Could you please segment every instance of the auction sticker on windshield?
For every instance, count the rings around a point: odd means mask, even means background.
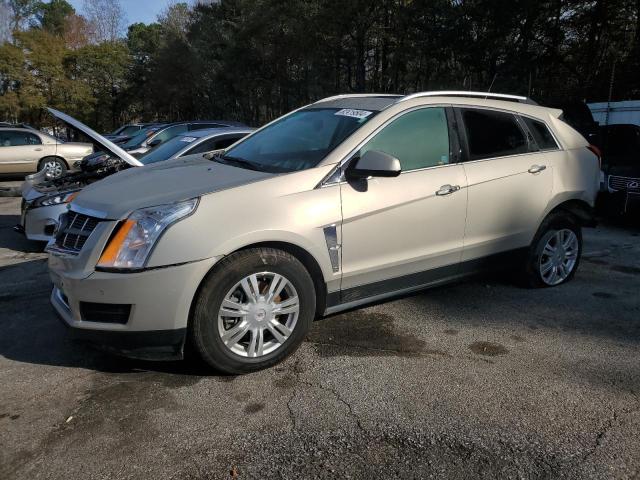
[[[196,137],[182,137],[180,140],[183,142],[190,143],[196,140]]]
[[[372,112],[370,111],[351,109],[342,109],[335,113],[335,115],[351,117],[361,119],[365,118],[372,114]]]

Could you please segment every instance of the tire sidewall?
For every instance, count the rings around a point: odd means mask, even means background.
[[[255,249],[243,253],[235,258],[224,259],[225,264],[211,272],[205,280],[197,298],[192,325],[195,347],[205,362],[217,369],[229,373],[244,373],[268,367],[278,362],[293,353],[304,340],[315,314],[315,293],[312,280],[303,265],[294,257],[283,252],[272,250]],[[276,273],[285,277],[293,284],[300,301],[300,309],[296,325],[292,333],[283,346],[270,353],[259,358],[249,358],[240,356],[230,351],[224,344],[218,332],[218,312],[222,302],[231,288],[248,275],[266,271]]]
[[[559,286],[571,280],[578,270],[582,253],[582,237],[581,226],[570,217],[563,215],[555,215],[548,218],[543,224],[539,230],[532,244],[527,266],[527,270],[530,285],[536,287],[550,287]],[[568,276],[561,282],[555,285],[548,285],[542,278],[539,266],[540,259],[545,246],[547,242],[555,232],[563,229],[569,229],[576,235],[578,242],[578,254],[574,267]]]

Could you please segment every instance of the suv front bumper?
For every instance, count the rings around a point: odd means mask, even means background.
[[[182,358],[188,319],[192,301],[200,282],[218,259],[212,258],[191,263],[131,273],[94,272],[86,278],[76,279],[50,268],[50,275],[54,285],[51,302],[56,312],[65,325],[71,329],[71,337],[111,351],[135,358],[169,360]],[[122,316],[91,318],[91,311],[107,310],[125,305]]]

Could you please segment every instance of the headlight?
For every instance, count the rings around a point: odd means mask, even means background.
[[[147,259],[154,245],[160,236],[169,226],[191,214],[195,210],[198,200],[193,199],[182,202],[141,209],[133,212],[125,222],[121,224],[116,233],[108,243],[98,262],[97,267],[132,269],[144,267]]]
[[[77,196],[80,191],[71,192],[63,193],[52,196],[48,196],[35,201],[36,206],[50,206],[69,203]]]

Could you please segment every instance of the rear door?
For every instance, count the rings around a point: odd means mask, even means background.
[[[467,198],[465,173],[462,165],[455,163],[456,157],[454,143],[449,128],[452,112],[444,107],[424,107],[404,113],[389,122],[359,149],[354,158],[369,150],[379,150],[394,156],[400,160],[402,172],[397,178],[371,178],[359,183],[341,183],[341,192],[343,216],[342,233],[342,303],[432,283],[442,278],[456,275],[462,251]]]
[[[44,149],[40,137],[36,134],[21,130],[2,130],[0,133],[0,173],[23,173],[35,171],[39,160],[44,156]]]
[[[456,108],[456,116],[463,141],[465,156],[464,168],[468,183],[468,205],[464,241],[463,262],[528,246],[539,225],[539,221],[546,208],[552,192],[552,168],[554,156],[559,154],[558,148],[539,148],[524,121],[511,112],[479,108]]]

